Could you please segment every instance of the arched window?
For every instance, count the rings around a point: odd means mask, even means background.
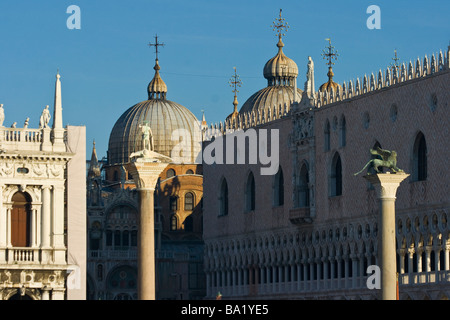
[[[114,247],[116,250],[120,249],[121,241],[121,234],[120,230],[116,230],[114,233]]]
[[[299,181],[298,202],[299,207],[309,207],[310,205],[309,188],[309,174],[308,169],[306,163],[304,163],[301,168],[300,173]]]
[[[193,170],[189,169],[186,171],[186,174],[194,174]]]
[[[341,159],[338,153],[336,153],[333,158],[331,166],[330,185],[330,196],[337,196],[342,195],[342,168]]]
[[[413,175],[414,181],[422,181],[426,180],[427,176],[427,148],[425,138],[423,133],[419,132],[415,140],[413,152],[414,152],[413,157]]]
[[[176,231],[178,228],[178,219],[176,215],[177,214],[173,214],[170,219],[170,230],[172,231]]]
[[[223,178],[222,181],[220,188],[220,192],[219,203],[220,203],[219,214],[220,216],[227,215],[228,213],[228,189],[227,182],[225,178]]]
[[[112,231],[110,230],[106,230],[106,246],[110,247],[110,245],[111,247],[113,242],[112,239],[113,239],[112,235]]]
[[[284,181],[283,172],[281,166],[280,166],[278,170],[278,171],[274,177],[273,188],[273,205],[276,206],[280,206],[284,205]]]
[[[136,247],[137,245],[137,230],[132,230],[131,233],[131,246],[132,246]]]
[[[246,212],[255,210],[255,182],[254,177],[252,172],[250,172],[247,179],[245,197],[246,203]]]
[[[192,211],[194,208],[194,197],[193,193],[189,192],[185,194],[185,208],[183,208],[187,211]]]
[[[170,170],[167,170],[166,174],[166,178],[170,178],[175,176],[175,171],[172,169],[168,169]]]
[[[340,120],[339,127],[339,142],[341,147],[344,147],[346,144],[346,121],[344,116],[342,115]]]
[[[13,195],[12,200],[13,204],[11,214],[11,243],[13,247],[27,247],[31,246],[31,236],[30,238],[31,230],[31,199],[29,195],[21,192],[18,192]]]
[[[173,212],[177,211],[178,209],[177,201],[177,197],[175,196],[171,196],[169,199],[170,210]]]
[[[130,231],[126,230],[122,232],[122,246],[127,247],[128,247],[130,242],[129,232]]]
[[[330,124],[327,118],[325,125],[324,132],[324,151],[329,151],[330,149]]]

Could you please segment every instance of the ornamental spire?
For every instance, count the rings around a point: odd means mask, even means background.
[[[273,31],[276,31],[276,35],[278,36],[279,40],[277,46],[279,47],[280,51],[281,49],[284,45],[282,41],[282,37],[286,34],[282,32],[287,32],[289,28],[288,24],[282,16],[282,9],[280,9],[279,16],[280,17],[276,18],[272,25]]]
[[[328,39],[324,39],[329,43],[328,45],[322,52],[323,59],[328,60],[326,64],[329,66],[327,75],[328,77],[328,82],[324,83],[319,89],[321,91],[326,91],[331,90],[331,88],[335,89],[336,90],[339,85],[337,84],[332,80],[334,75],[332,68],[334,64],[333,60],[337,60],[337,58],[339,55],[337,51],[334,46],[332,46],[330,38],[326,38]]]
[[[154,68],[155,72],[154,78],[151,81],[148,86],[148,99],[166,99],[167,87],[166,85],[160,76],[159,72],[160,68],[159,64],[158,55],[159,51],[157,47],[164,46],[164,43],[158,42],[158,37],[159,36],[155,35],[155,43],[148,43],[149,47],[155,46],[155,55],[156,55]]]
[[[237,92],[240,92],[236,89],[239,87],[241,87],[242,81],[241,81],[239,76],[236,71],[236,67],[234,67],[234,74],[229,81],[230,87],[234,87],[233,88],[232,92],[234,93],[234,99],[233,103],[234,107],[234,112],[237,112],[237,107],[238,103],[237,98]]]

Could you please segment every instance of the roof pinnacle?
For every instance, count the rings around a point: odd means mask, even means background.
[[[289,28],[288,24],[282,16],[282,9],[280,9],[279,16],[279,18],[276,18],[272,25],[273,31],[276,31],[276,35],[278,36],[279,40],[277,46],[279,47],[280,51],[281,49],[284,45],[282,41],[282,36],[285,36],[285,33],[282,31],[287,32]]]
[[[149,43],[149,47],[154,46],[156,55],[154,68],[155,72],[154,78],[152,79],[148,86],[148,99],[165,99],[167,91],[167,87],[166,85],[160,76],[159,71],[161,69],[159,65],[158,54],[159,52],[157,47],[165,45],[162,43],[158,42],[158,37],[159,36],[155,35],[155,43]]]

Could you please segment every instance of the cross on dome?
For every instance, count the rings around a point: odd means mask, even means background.
[[[163,46],[166,44],[162,43],[159,43],[158,41],[158,37],[156,33],[155,38],[155,43],[150,43],[148,44],[150,48],[151,47],[154,46],[155,48],[156,60],[158,60],[158,52],[159,54],[158,48],[159,46]]]
[[[272,26],[274,31],[276,31],[276,34],[279,38],[281,41],[282,36],[286,35],[283,32],[284,29],[284,32],[287,32],[289,28],[288,24],[282,16],[282,9],[280,9],[279,16],[279,18],[275,19]]]

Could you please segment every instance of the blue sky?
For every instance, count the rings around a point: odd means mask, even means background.
[[[285,54],[296,62],[299,68],[298,84],[301,89],[305,80],[307,57],[311,56],[315,63],[315,84],[317,89],[326,79],[327,67],[321,55],[329,36],[340,55],[333,69],[336,82],[347,82],[387,67],[391,63],[395,48],[402,63],[446,50],[450,40],[450,1],[362,0],[329,1],[205,0],[134,0],[130,1],[82,0],[0,0],[0,103],[4,104],[6,117],[4,125],[9,127],[15,120],[21,127],[26,117],[30,117],[30,127],[38,127],[40,114],[47,104],[53,107],[55,73],[60,70],[62,85],[64,125],[85,125],[87,129],[87,153],[89,157],[94,138],[99,157],[105,156],[111,129],[121,114],[134,104],[147,99],[146,87],[154,74],[154,48],[147,47],[156,34],[165,45],[160,51],[159,58],[162,77],[168,87],[167,98],[188,108],[200,119],[204,109],[208,123],[215,123],[224,119],[233,109],[233,94],[228,82],[235,66],[242,81],[238,96],[240,106],[254,93],[267,85],[262,73],[264,64],[277,53],[277,38],[271,27],[281,8],[290,28],[283,40]],[[65,24],[70,15],[65,12],[70,5],[78,5],[81,11],[81,30],[69,30]],[[378,5],[381,11],[381,29],[368,30],[366,22],[370,15],[366,11],[369,5]]]

